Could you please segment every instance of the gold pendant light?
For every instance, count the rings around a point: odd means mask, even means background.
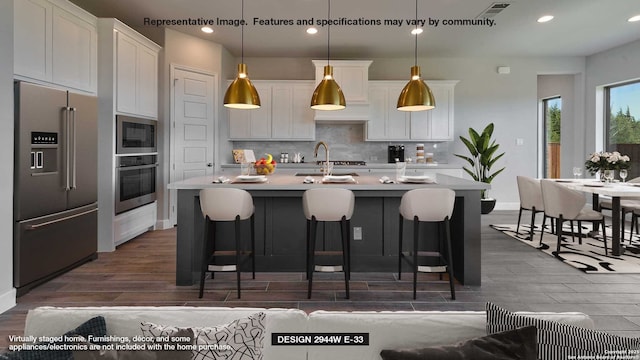
[[[324,75],[322,80],[316,88],[312,96],[311,103],[311,108],[318,110],[340,110],[346,108],[346,103],[344,95],[338,84],[333,77],[333,67],[329,65],[330,55],[330,24],[327,25],[327,64],[324,68]],[[327,20],[330,20],[330,0],[328,0],[328,13]]]
[[[417,40],[418,32],[416,31],[414,35],[415,36],[414,57],[414,66],[411,67],[411,79],[402,90],[397,103],[397,110],[404,111],[420,111],[435,109],[435,99],[430,89],[422,79],[421,75],[420,68],[417,64]],[[417,15],[418,11],[417,6],[417,0],[415,2],[415,7],[416,29],[418,29]]]
[[[238,73],[236,79],[231,83],[226,92],[224,98],[224,106],[229,108],[240,109],[255,109],[260,108],[260,97],[255,87],[251,82],[248,76],[247,66],[244,62],[244,0],[242,0],[242,20],[241,31],[242,35],[241,46],[241,62],[238,66]]]

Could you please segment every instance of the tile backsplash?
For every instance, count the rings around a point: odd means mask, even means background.
[[[294,153],[300,152],[307,163],[315,161],[313,152],[315,144],[319,141],[323,141],[329,145],[330,160],[363,160],[369,163],[387,163],[387,145],[401,144],[405,146],[405,156],[410,157],[415,161],[417,142],[413,141],[391,142],[387,141],[377,142],[364,142],[365,124],[317,124],[316,125],[316,141],[233,141],[233,149],[252,149],[258,158],[265,153],[271,153],[278,162],[282,152],[287,152],[291,162]],[[440,142],[436,143],[420,142],[425,144],[425,153],[434,152],[434,160],[440,163],[449,163],[449,149],[449,142]],[[228,153],[226,157],[228,164],[233,162],[232,155]],[[318,155],[318,160],[324,160],[324,148]]]

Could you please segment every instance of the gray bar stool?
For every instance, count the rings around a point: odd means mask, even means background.
[[[402,197],[399,209],[399,244],[398,277],[401,281],[402,265],[403,258],[411,266],[414,274],[413,283],[413,299],[416,299],[417,276],[419,272],[448,273],[452,300],[455,300],[452,256],[450,234],[450,219],[453,211],[455,199],[455,191],[448,189],[432,189],[422,188],[408,191]],[[420,222],[437,223],[440,237],[438,243],[438,249],[434,251],[419,251],[418,245],[420,237],[419,232]],[[405,219],[413,220],[413,252],[403,252],[403,228]],[[437,259],[437,265],[430,264],[425,266],[419,264],[419,257]],[[446,257],[442,252],[446,250]]]
[[[237,294],[239,299],[241,295],[240,281],[242,264],[251,259],[252,275],[255,280],[255,237],[254,206],[252,197],[247,191],[234,188],[208,188],[200,191],[200,201],[202,213],[205,217],[205,237],[203,242],[199,298],[203,297],[205,277],[207,271],[211,272],[213,278],[215,271],[235,271],[237,275]],[[216,250],[215,237],[216,222],[235,222],[235,250],[228,250],[224,251]],[[242,250],[240,234],[241,221],[250,219],[251,231],[251,251]],[[214,262],[217,257],[235,257],[235,264],[218,265]]]
[[[340,188],[316,188],[305,191],[303,195],[303,206],[304,214],[307,220],[307,258],[308,298],[311,299],[313,276],[314,271],[343,271],[345,275],[345,280],[346,298],[349,299],[350,257],[350,221],[354,209],[355,197],[352,191]],[[319,221],[330,222],[340,222],[341,230],[342,251],[316,251],[316,240],[317,224]],[[331,255],[341,254],[343,258],[343,262],[342,266],[315,266],[315,256],[331,256]]]

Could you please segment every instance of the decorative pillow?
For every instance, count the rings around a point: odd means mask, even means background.
[[[640,350],[640,339],[622,337],[594,330],[542,319],[517,314],[487,302],[486,308],[487,318],[487,333],[491,334],[524,326],[533,326],[537,327],[538,355],[541,359],[550,360],[565,360],[571,358],[593,358],[615,354],[621,354],[631,359],[639,353],[635,350]]]
[[[226,359],[243,360],[263,360],[262,352],[264,340],[265,326],[265,312],[260,312],[249,316],[235,320],[228,324],[211,327],[193,327],[196,350],[192,352],[194,360]],[[147,336],[173,336],[178,331],[183,328],[156,324],[147,322],[141,324],[142,335]]]
[[[106,335],[106,323],[104,317],[97,316],[80,325],[76,328],[65,333],[55,341],[37,343],[40,345],[50,344],[51,345],[60,345],[77,343],[76,339],[77,335],[86,338],[90,335],[97,337],[101,337]],[[24,350],[0,354],[0,360],[51,360],[65,360],[72,359],[72,350],[55,350],[49,349],[29,350]],[[51,333],[51,337],[59,337],[56,335]],[[75,338],[72,340],[67,340],[67,338]]]
[[[463,360],[467,359],[472,360],[537,360],[536,345],[536,328],[533,326],[530,326],[472,339],[462,342],[457,345],[452,345],[438,346],[416,349],[390,350],[382,350],[380,354],[383,360]]]
[[[184,341],[177,341],[170,339],[166,342],[135,343],[137,350],[103,349],[99,350],[73,351],[73,360],[189,360],[192,356],[192,352],[190,347],[186,347],[186,350],[177,349],[177,344],[184,345],[192,345],[194,340],[194,334],[192,329],[187,328],[173,333],[174,338],[187,338],[190,340]],[[162,349],[154,350],[154,345],[162,346]],[[89,345],[89,341],[83,343]]]

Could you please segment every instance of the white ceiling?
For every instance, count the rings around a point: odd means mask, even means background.
[[[626,22],[629,17],[640,14],[640,0],[513,0],[505,10],[494,17],[495,26],[426,26],[423,34],[418,37],[419,56],[446,57],[469,56],[586,56],[623,44],[640,39],[640,22]],[[253,18],[270,19],[327,19],[327,0],[245,0],[244,19],[249,23],[244,28],[244,55],[248,57],[302,57],[323,58],[327,56],[327,38],[326,27],[313,36],[304,33],[307,26],[287,25],[253,25]],[[241,0],[70,0],[98,17],[116,17],[144,34],[152,35],[155,28],[144,25],[144,18],[176,20],[181,19],[241,19]],[[331,26],[331,57],[335,59],[390,57],[413,57],[414,41],[409,32],[413,27],[405,24],[401,26]],[[390,19],[413,19],[415,15],[415,0],[332,0],[331,5],[331,18],[386,20]],[[442,20],[455,19],[474,19],[492,4],[494,0],[418,0],[418,18]],[[241,54],[241,27],[227,26],[214,26],[214,34],[204,34],[198,26],[169,26],[173,29],[221,44],[237,57]],[[545,13],[556,16],[551,22],[540,24],[535,21]]]

